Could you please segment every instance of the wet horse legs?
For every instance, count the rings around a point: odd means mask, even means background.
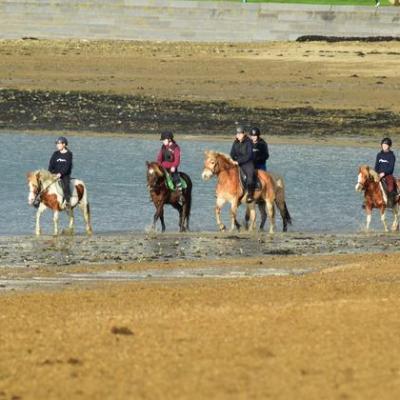
[[[160,205],[157,205],[156,211],[154,215],[153,222],[153,228],[155,231],[156,227],[156,223],[158,219],[160,219],[162,227],[162,232],[164,232],[166,227],[165,228],[164,217],[164,213],[163,204],[158,204]]]

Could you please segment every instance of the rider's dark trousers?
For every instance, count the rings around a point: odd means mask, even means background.
[[[66,175],[60,178],[62,185],[64,193],[64,197],[67,202],[70,202],[71,195],[70,186],[71,177],[70,175]]]
[[[175,187],[176,188],[180,190],[181,190],[181,181],[179,172],[176,169],[175,172],[170,172],[172,179],[174,183]]]
[[[253,192],[255,187],[255,169],[253,161],[240,165],[240,167],[246,176],[246,184],[248,191],[249,191]]]

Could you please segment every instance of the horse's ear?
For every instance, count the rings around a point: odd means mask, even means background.
[[[147,160],[146,162],[146,166],[149,167],[150,164]]]

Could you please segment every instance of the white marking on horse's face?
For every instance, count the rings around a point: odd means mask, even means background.
[[[149,174],[152,175],[153,175],[155,171],[154,170],[153,168],[150,168],[148,171]]]
[[[205,168],[202,173],[202,175],[201,175],[203,180],[206,181],[212,178],[213,174],[212,171],[207,168]]]
[[[360,172],[358,175],[357,185],[356,183],[355,189],[356,191],[361,192],[363,189],[363,180],[362,175]]]
[[[29,187],[28,204],[31,205],[32,205],[34,201],[36,196],[35,191],[35,186],[30,182],[28,183]]]

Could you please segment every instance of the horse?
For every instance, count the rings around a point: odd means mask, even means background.
[[[71,234],[74,230],[74,215],[73,210],[77,205],[81,209],[86,227],[86,231],[88,235],[92,234],[91,218],[86,186],[83,181],[76,179],[71,179],[71,208],[67,210],[63,201],[64,197],[62,187],[57,176],[46,170],[37,170],[27,173],[27,181],[29,189],[28,204],[33,205],[38,202],[36,217],[36,225],[35,232],[38,237],[41,234],[40,221],[41,214],[48,208],[53,211],[54,233],[55,237],[59,232],[58,228],[59,214],[62,211],[67,211],[69,215],[69,227]]]
[[[273,172],[269,172],[276,184],[276,196],[275,203],[280,213],[282,220],[282,231],[287,233],[288,224],[292,225],[292,221],[285,199],[285,183],[283,177]],[[267,219],[267,214],[265,210],[265,202],[259,199],[256,203],[259,209],[261,217],[261,221],[259,227],[260,230],[263,230]],[[245,217],[245,225],[247,229],[249,227],[250,213],[249,207],[247,207]]]
[[[215,175],[217,178],[216,195],[217,199],[215,208],[217,225],[222,232],[226,228],[221,219],[221,210],[225,203],[229,202],[231,206],[230,212],[231,216],[231,232],[236,228],[240,230],[241,226],[237,220],[237,208],[242,203],[246,203],[249,209],[250,221],[250,228],[252,231],[255,227],[255,202],[260,203],[270,219],[270,227],[269,232],[273,233],[275,229],[275,210],[274,203],[276,199],[277,191],[276,183],[270,174],[264,171],[257,170],[257,175],[261,185],[261,189],[256,189],[253,202],[247,204],[247,193],[243,190],[240,179],[239,167],[228,155],[214,151],[205,151],[204,168],[202,174],[202,179],[206,181]]]
[[[156,223],[160,218],[162,228],[162,232],[164,232],[166,228],[164,221],[164,205],[169,204],[179,212],[179,225],[180,233],[189,230],[189,222],[191,209],[192,195],[192,182],[189,176],[182,172],[178,172],[186,184],[186,188],[182,188],[183,204],[180,204],[180,194],[176,189],[172,191],[168,188],[167,183],[166,171],[156,162],[150,162],[146,161],[147,171],[147,186],[151,199],[154,204],[156,211],[154,215],[152,227],[155,231]]]
[[[385,232],[388,232],[388,228],[386,222],[385,217],[387,206],[387,197],[385,191],[384,191],[378,175],[374,170],[367,165],[363,165],[359,167],[358,176],[358,180],[354,190],[360,192],[364,191],[365,209],[367,215],[366,220],[366,229],[368,232],[372,216],[372,209],[375,208],[380,209],[381,219]],[[399,201],[398,199],[392,208],[394,217],[393,223],[391,228],[393,232],[399,230],[399,221],[398,217],[399,209]],[[399,180],[397,180],[397,184],[399,185]]]

